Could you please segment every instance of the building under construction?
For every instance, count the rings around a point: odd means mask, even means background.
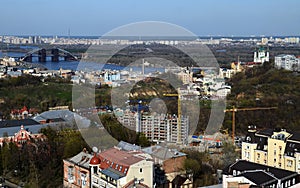
[[[161,141],[167,142],[184,144],[188,142],[189,128],[189,118],[181,115],[180,121],[177,115],[161,114],[153,114],[143,113],[139,114],[136,112],[125,110],[123,114],[118,117],[119,121],[125,126],[132,129],[140,130],[136,132],[143,132],[147,138],[151,141],[156,142],[163,142]],[[181,126],[178,126],[178,122],[180,122]]]

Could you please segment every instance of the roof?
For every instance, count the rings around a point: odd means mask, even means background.
[[[51,119],[52,120],[60,118],[66,121],[70,121],[74,119],[74,113],[68,110],[51,110],[53,111],[48,111],[44,112],[33,118],[34,120],[39,121]]]
[[[121,173],[109,167],[109,168],[102,170],[101,173],[107,175],[107,176],[113,178],[111,179],[117,180],[125,176],[124,175],[124,174]]]
[[[285,154],[288,156],[294,156],[294,154],[295,152],[299,152],[300,150],[300,143],[290,142],[292,141],[287,141],[286,144],[285,150]]]
[[[240,160],[230,165],[225,169],[223,173],[226,174],[233,174],[233,170],[239,171],[242,172],[258,170],[262,170],[270,172],[275,177],[279,179],[282,179],[286,177],[294,175],[297,176],[297,173],[295,172],[289,171],[282,169],[277,168],[264,165],[251,162],[244,160]]]
[[[288,138],[289,139],[287,140],[298,141],[300,142],[300,134],[298,133],[292,133],[292,136]]]
[[[91,154],[81,151],[83,152],[81,152],[74,156],[68,159],[68,161],[78,165],[87,169],[89,169],[89,166],[90,160],[93,156]]]
[[[111,148],[109,149],[104,151],[100,153],[99,152],[99,156],[102,160],[105,159],[119,165],[129,166],[141,161],[144,160],[143,158],[135,156],[133,153],[131,153],[121,150],[117,148]],[[102,167],[102,162],[101,164]]]
[[[137,145],[128,143],[124,141],[120,141],[117,146],[118,147],[122,149],[122,150],[129,151],[134,151],[141,150],[141,147]]]
[[[246,172],[239,175],[237,176],[241,176],[246,178],[257,185],[259,185],[259,186],[268,184],[273,183],[277,181],[270,173],[260,170],[256,170],[254,171]]]
[[[10,120],[0,121],[0,128],[13,127],[20,127],[22,125],[26,126],[31,125],[36,125],[40,124],[40,123],[32,119],[23,119],[21,120]]]
[[[257,134],[267,136],[269,137],[273,135],[274,130],[272,129],[265,129],[257,131],[256,135]]]
[[[180,176],[181,175],[178,175],[173,179],[172,184],[179,186],[182,186],[188,178]]]
[[[179,157],[186,156],[186,154],[182,152],[180,152],[176,149],[170,149],[166,147],[164,147],[157,145],[159,146],[151,146],[147,148],[144,148],[143,151],[149,154],[154,157],[164,160],[168,160],[167,159]]]
[[[96,154],[93,154],[95,155],[91,158],[90,163],[90,165],[99,165],[101,163],[101,159],[96,156]]]

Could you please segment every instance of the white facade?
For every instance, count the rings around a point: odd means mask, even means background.
[[[260,49],[254,52],[254,58],[253,62],[258,63],[270,62],[269,61],[269,52],[262,48],[260,48]]]
[[[293,71],[299,71],[300,69],[300,59],[295,57],[294,55],[287,55],[283,54],[275,57],[275,68],[279,69],[283,68],[282,69]]]

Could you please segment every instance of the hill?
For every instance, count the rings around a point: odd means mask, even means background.
[[[236,119],[236,130],[238,133],[242,133],[246,132],[249,125],[254,125],[260,128],[272,128],[279,127],[294,131],[300,131],[300,119],[299,115],[300,109],[300,74],[284,70],[278,70],[273,67],[273,63],[266,63],[262,66],[249,69],[244,73],[237,74],[227,82],[232,85],[232,91],[227,100],[227,107],[234,106],[238,108],[249,107],[277,107],[277,110],[264,110],[237,112]],[[223,126],[231,131],[231,114],[226,114]]]

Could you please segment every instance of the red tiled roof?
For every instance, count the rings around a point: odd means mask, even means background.
[[[135,154],[133,153],[132,153],[117,149],[118,148],[111,148],[109,149],[98,154],[98,155],[101,160],[100,168],[103,169],[110,167],[119,171],[125,174],[126,174],[129,167],[134,164],[138,162],[143,160],[144,159],[133,155]],[[121,170],[120,171],[120,166],[122,166]],[[124,170],[127,169],[126,171]]]

